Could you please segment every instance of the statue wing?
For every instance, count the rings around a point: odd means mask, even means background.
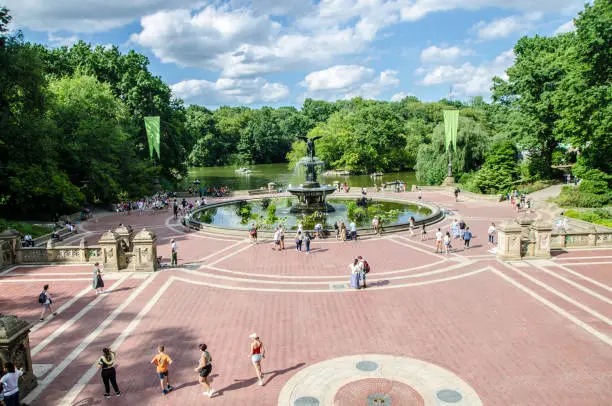
[[[317,140],[321,138],[323,138],[323,136],[319,135],[320,136],[312,137],[311,140],[313,141]]]

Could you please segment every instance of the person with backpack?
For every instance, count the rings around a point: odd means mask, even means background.
[[[104,397],[108,399],[111,395],[110,394],[110,384],[112,384],[116,396],[120,396],[121,394],[116,381],[116,376],[115,363],[116,357],[115,353],[108,348],[103,348],[103,355],[98,359],[97,364],[98,369],[101,369],[101,375],[105,389]]]
[[[52,304],[51,294],[48,291],[49,285],[47,284],[43,286],[43,290],[39,295],[38,300],[39,304],[43,307],[40,318],[41,322],[42,320],[43,322],[45,313],[47,310],[55,316],[57,313],[53,311],[51,304]]]
[[[4,405],[9,406],[20,406],[18,378],[23,375],[23,368],[17,370],[15,366],[12,362],[7,362],[4,367],[4,375],[0,379],[1,394],[3,395],[4,401]]]
[[[363,282],[363,288],[366,288],[366,277],[367,275],[370,271],[370,267],[368,263],[362,256],[358,256],[358,258],[360,265],[360,278]]]
[[[170,383],[168,372],[168,368],[171,363],[172,365],[172,360],[169,355],[166,355],[164,345],[158,345],[158,354],[152,359],[151,364],[156,365],[156,371],[158,376],[160,380],[160,384],[162,389],[162,395],[166,395],[170,391],[173,389]]]

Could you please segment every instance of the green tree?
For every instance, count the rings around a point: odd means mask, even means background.
[[[483,193],[493,193],[499,191],[506,191],[510,190],[514,181],[517,180],[519,173],[517,162],[518,154],[516,147],[511,141],[506,141],[493,145],[486,155],[485,162],[475,175],[473,182],[473,186]]]

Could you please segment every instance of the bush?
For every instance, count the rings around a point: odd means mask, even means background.
[[[599,210],[579,212],[579,211],[569,209],[564,214],[564,215],[571,218],[575,218],[584,221],[605,226],[612,228],[612,214],[605,210]]]
[[[14,229],[22,234],[22,235],[29,234],[34,238],[40,237],[40,236],[51,233],[53,231],[53,227],[49,227],[37,225],[30,224],[21,222],[11,222],[0,218],[0,232],[1,232],[7,229]]]
[[[562,207],[576,207],[595,208],[602,207],[610,203],[612,195],[610,192],[603,194],[599,194],[584,192],[577,188],[569,186],[564,186],[559,196],[553,201]]]

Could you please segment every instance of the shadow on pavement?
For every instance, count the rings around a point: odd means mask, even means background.
[[[248,379],[239,379],[235,380],[235,383],[218,390],[218,396],[222,396],[224,392],[236,390],[241,389],[255,384],[259,381],[256,376]],[[299,368],[300,368],[306,364],[302,362],[291,367],[283,369],[268,372],[264,371],[264,384],[268,383],[278,376]]]

